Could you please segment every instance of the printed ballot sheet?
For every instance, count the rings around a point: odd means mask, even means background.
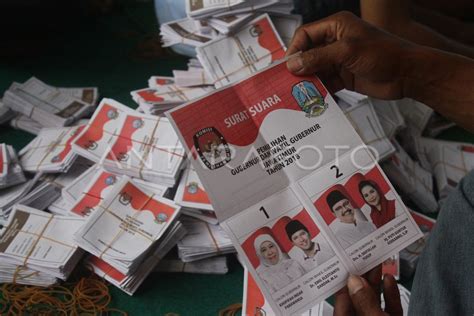
[[[180,208],[171,201],[158,196],[153,192],[140,188],[127,177],[123,177],[99,204],[96,209],[88,218],[84,225],[75,235],[75,239],[79,246],[102,259],[111,261],[115,260],[128,261],[132,262],[145,252],[162,236],[178,214]]]
[[[270,19],[268,15],[264,14],[254,19],[232,36],[214,40],[196,49],[197,56],[204,68],[212,78],[216,87],[221,87],[232,83],[269,65],[276,60],[284,57],[286,48]]]
[[[177,136],[168,120],[164,118],[141,114],[111,99],[103,99],[94,115],[78,137],[72,142],[72,151],[97,163],[102,163],[107,170],[135,177],[152,182],[160,182],[170,186],[174,185],[184,159],[184,153]]]
[[[190,166],[185,169],[181,178],[175,197],[175,201],[179,206],[195,209],[213,211],[212,205],[206,192],[196,172],[192,166]]]
[[[245,268],[244,271],[244,288],[242,310],[242,314],[247,316],[262,315],[273,315],[275,314],[269,305],[255,281]],[[334,308],[330,304],[324,301],[318,304],[317,304],[307,311],[298,315],[305,316],[332,316],[334,312]]]
[[[314,76],[296,77],[289,73],[285,63],[279,63],[238,83],[167,112],[178,133],[183,144],[191,154],[191,161],[210,198],[219,220],[275,313],[279,315],[297,315],[309,309],[344,286],[349,273],[362,274],[389,258],[421,237],[421,232],[370,152],[318,78]]]

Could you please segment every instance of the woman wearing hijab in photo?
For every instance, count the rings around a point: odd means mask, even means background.
[[[396,217],[396,211],[395,200],[390,200],[386,199],[383,193],[375,182],[366,180],[359,182],[359,191],[366,203],[370,206],[371,210],[370,216],[374,225],[378,228],[382,226],[390,221]]]
[[[254,244],[255,249],[261,265],[256,269],[258,274],[272,293],[276,292],[300,277],[305,273],[301,265],[297,262],[291,259],[285,254],[283,253],[273,237],[267,234],[262,234],[255,239]]]

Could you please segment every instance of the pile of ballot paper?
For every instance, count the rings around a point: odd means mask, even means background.
[[[82,251],[73,240],[74,233],[83,225],[83,219],[53,215],[20,204],[15,206],[9,217],[8,221],[1,231],[0,248],[0,279],[4,282],[9,282],[22,284],[47,285],[54,283],[56,279],[66,280],[82,256]]]
[[[183,273],[206,274],[226,274],[229,270],[227,263],[227,257],[223,256],[211,257],[195,261],[189,262],[184,262],[180,259],[174,254],[169,254],[158,263],[154,270],[156,272],[164,272]]]
[[[128,293],[133,293],[146,276],[152,271],[156,264],[176,243],[179,238],[183,237],[181,225],[176,223],[180,208],[172,201],[162,197],[162,191],[156,192],[152,190],[147,190],[135,184],[133,180],[124,176],[113,187],[99,203],[93,211],[87,214],[87,218],[84,224],[75,234],[74,239],[77,244],[93,256],[90,263],[106,275],[113,271],[119,273],[124,277],[116,284]],[[110,267],[110,272],[103,266]]]
[[[174,107],[190,100],[203,96],[214,89],[208,86],[186,87],[176,85],[173,77],[152,76],[148,82],[149,87],[133,91],[131,93],[132,98],[139,105],[138,110],[146,114],[159,115]]]
[[[4,144],[0,144],[0,189],[2,189],[13,186],[17,184],[25,182],[26,180],[23,170],[18,160],[16,152],[12,146]]]
[[[103,165],[105,169],[119,174],[123,174],[149,181],[169,186],[173,186],[176,182],[184,161],[185,156],[184,151],[168,119],[139,113],[111,99],[103,99],[93,116],[84,128],[80,127],[79,135],[71,142],[72,153],[80,155],[90,160]]]
[[[91,255],[86,258],[86,265],[92,268],[94,272],[125,292],[130,295],[133,295],[149,274],[155,269],[158,263],[162,262],[164,256],[175,246],[177,241],[186,235],[186,231],[178,220],[170,226],[157,244],[153,248],[148,251],[147,255],[136,269],[132,272],[125,274],[103,259],[95,256]]]
[[[183,217],[181,221],[188,233],[185,237],[178,242],[178,254],[180,259],[184,262],[191,262],[219,255],[235,252],[235,249],[227,235],[219,225],[212,225],[207,222],[187,217]]]
[[[49,85],[33,77],[23,83],[13,83],[3,96],[3,103],[12,110],[31,119],[44,127],[60,127],[70,125],[81,118],[91,113],[97,100],[97,89],[93,88],[60,89]]]

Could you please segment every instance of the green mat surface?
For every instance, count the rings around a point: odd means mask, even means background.
[[[126,3],[122,2],[107,15],[76,18],[68,25],[58,31],[41,54],[27,57],[4,59],[0,61],[0,91],[5,91],[13,81],[23,82],[31,76],[35,76],[51,85],[69,87],[78,86],[98,86],[101,97],[112,98],[135,109],[136,105],[131,98],[129,92],[136,89],[146,87],[148,78],[153,75],[172,75],[172,69],[186,69],[187,58],[168,53],[157,57],[156,47],[152,45],[153,39],[158,40],[158,28],[152,2],[138,2]],[[132,316],[161,315],[172,313],[183,315],[216,315],[219,310],[242,300],[243,270],[235,259],[230,259],[230,272],[225,276],[153,273],[132,298],[112,286],[113,306],[125,310]],[[7,126],[0,126],[0,143],[12,144],[18,151],[32,139],[33,135],[12,129]],[[457,127],[443,133],[440,138],[458,141],[474,141],[473,136]],[[404,284],[410,286],[412,280],[403,280]]]

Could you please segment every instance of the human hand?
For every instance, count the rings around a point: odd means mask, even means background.
[[[403,315],[403,310],[401,306],[400,295],[396,281],[392,275],[385,275],[382,282],[381,273],[381,266],[378,267],[369,272],[363,277],[350,275],[347,286],[336,293],[334,316],[345,316],[349,315],[366,316],[399,316]],[[385,303],[385,310],[381,310],[380,299],[380,289],[383,288],[383,292]]]
[[[403,81],[405,73],[403,58],[415,45],[376,28],[348,12],[341,12],[319,21],[301,26],[296,32],[288,49],[287,56],[302,50],[302,53],[290,59],[287,64],[288,70],[297,75],[305,75],[317,73],[332,92],[345,88],[382,99],[399,99],[404,97]]]

